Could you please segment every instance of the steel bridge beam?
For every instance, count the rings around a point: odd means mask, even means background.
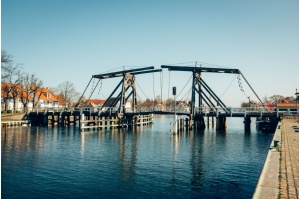
[[[145,74],[146,73],[152,72],[154,71],[149,71],[149,70],[154,69],[154,66],[150,66],[150,67],[139,68],[137,69],[125,70],[116,72],[101,74],[91,76],[94,78],[104,79],[118,77],[124,76],[126,73],[130,73],[133,74],[133,72],[142,71],[144,71]],[[143,72],[141,72],[139,73],[135,73],[138,74],[142,74]],[[144,70],[148,70],[147,71],[146,71]]]
[[[166,68],[171,71],[180,71],[199,72],[203,72],[220,73],[225,73],[238,74],[242,73],[239,71],[239,69],[220,68],[200,67],[196,67],[182,66],[177,66],[161,65],[161,68]]]

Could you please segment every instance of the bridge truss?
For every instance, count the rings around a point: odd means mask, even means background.
[[[215,73],[236,74],[240,74],[264,107],[263,103],[249,83],[239,69],[221,68],[201,67],[179,66],[161,65],[161,69],[156,69],[152,66],[135,69],[119,71],[115,72],[93,75],[80,99],[79,100],[78,105],[84,95],[92,80],[93,79],[98,79],[97,85],[95,87],[92,91],[89,100],[92,95],[100,81],[100,80],[105,79],[118,77],[122,77],[121,81],[118,84],[106,100],[101,109],[116,107],[114,108],[119,114],[126,112],[125,106],[127,102],[131,99],[132,103],[132,112],[138,111],[137,104],[136,79],[136,75],[151,73],[160,72],[164,69],[168,69],[170,71],[177,71],[192,72],[192,90],[190,102],[190,106],[189,113],[185,114],[195,117],[195,114],[201,115],[201,111],[196,110],[202,110],[203,107],[209,108],[210,112],[216,114],[217,110],[222,110],[222,112],[229,114],[230,112],[229,108],[225,104],[218,96],[202,78],[201,75],[203,73]],[[115,94],[119,89],[119,93]]]
[[[105,102],[102,107],[104,108],[111,107],[116,107],[119,103],[118,112],[119,113],[125,113],[125,106],[131,96],[132,98],[132,104],[134,111],[136,108],[137,102],[136,95],[137,97],[135,80],[137,75],[149,73],[160,72],[163,70],[161,69],[156,69],[155,70],[153,66],[148,67],[145,67],[136,69],[126,70],[115,72],[102,74],[94,75],[92,77],[83,94],[79,100],[78,105],[93,78],[98,79],[99,79],[96,86],[95,87],[90,96],[90,98],[101,79],[105,79],[118,77],[122,77],[122,79],[121,80]],[[117,91],[118,89],[119,91],[121,87],[121,90],[119,94],[115,97],[113,97]],[[127,95],[126,96],[127,91],[131,92]]]
[[[218,106],[226,112],[229,113],[229,111],[226,106],[222,101],[213,91],[206,83],[201,77],[201,73],[219,73],[236,74],[240,74],[244,79],[253,92],[261,103],[263,106],[263,103],[259,97],[246,79],[239,69],[222,68],[200,67],[179,66],[161,65],[161,68],[165,68],[169,70],[170,71],[179,71],[192,72],[193,76],[192,87],[192,94],[190,104],[190,112],[193,116],[195,115],[196,101],[196,97],[198,97],[198,107],[203,107],[204,103],[213,111],[217,110],[217,106]],[[213,100],[210,99],[211,96]]]

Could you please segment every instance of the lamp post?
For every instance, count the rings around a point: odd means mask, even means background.
[[[174,102],[174,133],[177,133],[177,123],[176,108],[176,87],[173,87]]]

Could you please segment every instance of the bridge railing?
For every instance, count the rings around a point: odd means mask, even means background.
[[[198,114],[203,114],[214,113],[218,116],[220,114],[226,114],[226,113],[231,115],[234,114],[244,114],[245,116],[249,114],[258,114],[261,116],[264,114],[268,113],[271,114],[276,114],[277,116],[282,115],[295,115],[299,113],[299,108],[278,108],[258,107],[240,107],[236,108],[228,107],[224,110],[224,108],[217,107],[217,108],[202,107],[199,107],[195,108],[195,113]]]
[[[240,107],[236,108],[232,107],[223,108],[219,107],[215,108],[205,107],[195,107],[195,114],[206,114],[213,113],[217,115],[222,114],[244,114],[245,116],[249,114],[258,114],[262,115],[267,113],[272,114],[276,114],[277,116],[282,115],[297,115],[299,112],[299,108],[277,108],[255,107]],[[100,115],[104,113],[114,114],[118,112],[118,107],[103,107],[99,108],[85,107],[76,108],[72,107],[73,108],[34,108],[28,112],[44,113],[55,112],[74,112],[74,111],[82,113],[85,112],[95,113],[96,111]],[[176,107],[176,111],[174,107],[167,107],[163,108],[157,107],[146,107],[126,108],[125,113],[138,113],[147,112],[151,113],[156,112],[187,113],[188,115],[190,111],[189,108],[181,107]]]

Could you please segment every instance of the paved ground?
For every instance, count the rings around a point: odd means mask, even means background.
[[[279,184],[279,199],[294,199],[299,198],[299,132],[295,132],[295,126],[299,128],[298,119],[285,117],[282,121],[281,137],[280,156],[280,161]]]
[[[25,114],[1,114],[1,121],[17,121],[22,119],[24,115]]]

